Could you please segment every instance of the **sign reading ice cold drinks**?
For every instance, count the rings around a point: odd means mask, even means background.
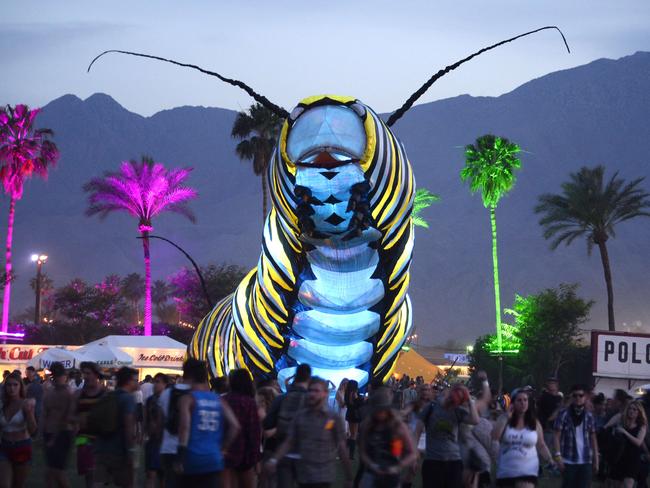
[[[597,331],[592,331],[593,372],[595,376],[636,379],[650,379],[650,335],[621,333],[613,333]]]

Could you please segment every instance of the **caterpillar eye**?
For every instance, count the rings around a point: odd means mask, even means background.
[[[303,107],[298,106],[293,109],[289,116],[289,122],[293,122],[304,112],[305,108]]]
[[[358,103],[353,103],[350,107],[357,115],[363,119],[366,115],[366,108],[362,105]]]

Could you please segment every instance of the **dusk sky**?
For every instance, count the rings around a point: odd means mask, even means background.
[[[115,55],[105,58],[87,75],[86,66],[95,55],[106,49],[122,49],[154,54],[200,65],[229,77],[241,79],[273,101],[289,109],[302,97],[320,93],[335,93],[356,96],[382,113],[394,110],[435,71],[484,46],[544,25],[557,25],[564,31],[573,53],[567,55],[558,32],[545,31],[484,55],[439,81],[418,103],[464,94],[496,96],[509,91],[530,79],[602,58],[617,58],[650,48],[650,4],[647,0],[614,2],[598,0],[580,1],[422,1],[296,2],[130,1],[94,2],[68,0],[64,2],[4,2],[0,22],[0,103],[40,105],[69,92],[84,99],[95,92],[106,92],[131,111],[146,115],[174,106],[197,105],[242,109],[252,102],[244,92],[198,73],[144,59]]]

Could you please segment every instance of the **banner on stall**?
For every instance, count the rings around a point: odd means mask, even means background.
[[[121,349],[131,356],[133,359],[132,367],[139,368],[146,368],[153,367],[181,369],[185,356],[185,349],[163,349],[141,348],[122,347]]]

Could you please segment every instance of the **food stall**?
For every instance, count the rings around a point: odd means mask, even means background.
[[[184,344],[167,336],[135,336],[129,335],[121,336],[113,335],[91,342],[80,348],[78,352],[91,361],[94,356],[101,365],[102,356],[100,355],[101,347],[121,351],[132,358],[132,362],[129,366],[139,370],[139,378],[143,379],[146,375],[154,375],[159,372],[174,375],[180,375],[187,348]],[[117,362],[110,367],[118,366]]]

